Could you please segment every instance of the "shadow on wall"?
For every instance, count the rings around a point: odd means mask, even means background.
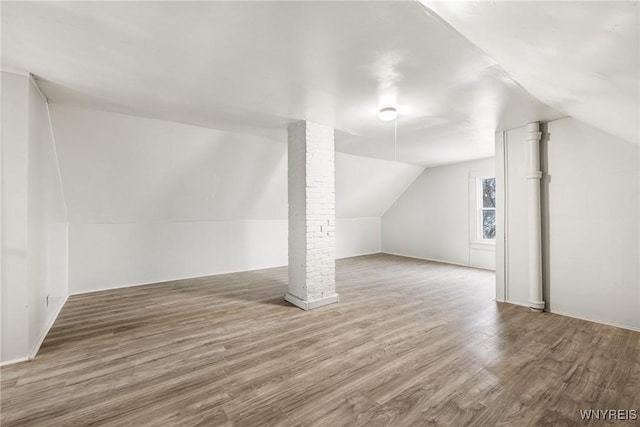
[[[171,178],[164,181],[170,183],[170,187],[165,184],[157,188],[155,196],[156,207],[154,211],[165,211],[168,207],[173,210],[166,213],[170,220],[263,219],[286,219],[286,176],[286,147],[282,143],[269,150],[265,150],[256,157],[237,135],[221,134],[211,138],[207,151],[192,150],[190,156],[184,157],[186,151],[182,145],[176,143],[174,149],[183,152],[182,163],[175,163],[167,173]],[[199,179],[210,180],[210,185],[204,188],[194,181],[194,172]],[[198,207],[206,212],[202,217],[194,216]],[[243,160],[242,168],[237,162],[239,158]],[[214,173],[208,172],[212,166],[216,168]],[[228,192],[227,188],[235,188]],[[284,186],[285,193],[281,193]],[[250,216],[242,214],[248,212]]]

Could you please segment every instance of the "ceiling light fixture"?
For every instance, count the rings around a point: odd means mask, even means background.
[[[396,108],[392,107],[385,107],[379,110],[379,119],[383,121],[391,121],[396,119],[397,117],[397,113]]]

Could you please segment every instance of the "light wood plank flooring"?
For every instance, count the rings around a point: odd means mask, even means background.
[[[84,425],[131,426],[205,425],[210,426],[359,426],[465,426],[582,425],[579,409],[640,409],[640,333],[546,313],[536,314],[523,307],[492,302],[494,276],[492,272],[379,254],[337,261],[337,280],[341,303],[305,312],[284,302],[287,272],[285,267],[163,283],[75,296],[70,298],[34,361],[1,368],[1,426],[61,426]],[[621,425],[639,425],[629,420]]]

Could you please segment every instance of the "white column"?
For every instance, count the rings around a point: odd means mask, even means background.
[[[539,122],[534,122],[527,125],[528,165],[527,177],[528,181],[528,198],[529,248],[529,297],[528,301],[530,309],[537,311],[543,311],[545,304],[543,298],[541,241],[542,237],[541,230],[541,212],[540,181],[542,177],[542,173],[540,170],[540,141],[541,137],[540,126]]]
[[[335,193],[334,132],[332,128],[305,121],[290,124],[288,131],[288,189],[289,211],[289,279],[288,289],[285,300],[305,310],[311,309],[338,301],[339,297],[335,290]]]

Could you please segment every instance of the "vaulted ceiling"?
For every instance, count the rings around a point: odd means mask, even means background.
[[[303,118],[336,127],[338,151],[389,160],[394,160],[394,125],[377,120],[378,108],[388,105],[398,106],[397,160],[427,166],[492,156],[494,131],[517,126],[532,120],[552,120],[569,114],[629,140],[637,141],[638,111],[638,2],[533,3],[451,2],[220,2],[2,2],[2,68],[35,74],[52,103],[71,104],[259,136],[262,140],[284,142],[286,123]]]
[[[62,182],[69,220],[74,223],[132,223],[222,220],[287,219],[287,146],[252,136],[220,131],[161,120],[155,120],[58,104],[50,107]],[[337,218],[380,217],[423,170],[420,166],[336,153],[336,214]]]
[[[557,110],[629,141],[640,142],[640,7],[638,1],[597,1],[575,2],[557,1],[519,2],[440,2],[422,1],[449,24],[496,61],[516,81],[533,96]]]

